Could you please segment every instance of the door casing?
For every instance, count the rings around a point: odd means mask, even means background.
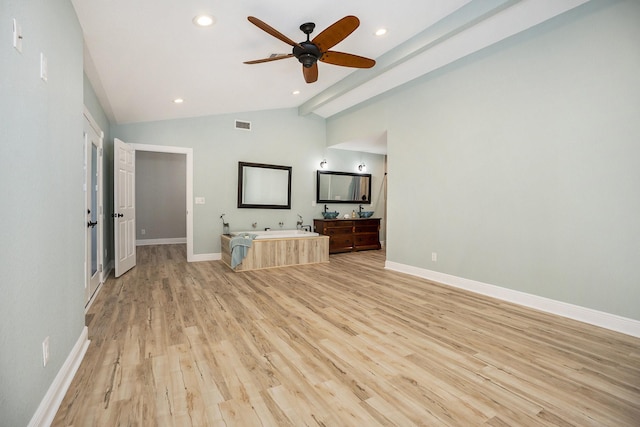
[[[104,133],[85,107],[84,114],[84,160],[85,180],[84,185],[85,197],[86,221],[84,225],[85,229],[85,306],[89,305],[99,287],[104,281],[103,253],[104,247],[104,219],[103,196],[103,145]],[[95,272],[93,271],[92,252],[95,246]],[[93,227],[89,227],[87,223],[92,220],[98,223]],[[95,165],[92,161],[93,147],[95,147]]]

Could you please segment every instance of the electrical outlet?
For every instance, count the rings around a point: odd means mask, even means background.
[[[146,233],[146,229],[141,229],[141,235],[145,235]]]
[[[436,252],[432,252],[432,260],[433,262],[437,262],[437,254]]]
[[[205,204],[205,198],[203,197],[195,197],[195,204]]]
[[[50,356],[49,347],[49,343],[50,339],[48,335],[44,340],[42,344],[43,358],[43,365],[45,368],[49,360],[49,354]]]

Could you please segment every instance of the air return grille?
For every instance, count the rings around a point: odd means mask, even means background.
[[[235,129],[250,131],[251,131],[251,122],[239,120],[235,120]]]

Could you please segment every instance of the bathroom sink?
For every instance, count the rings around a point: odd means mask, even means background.
[[[359,211],[361,212],[357,212],[358,216],[361,218],[369,218],[373,215],[374,211]]]
[[[333,212],[322,212],[323,218],[326,219],[336,219],[339,214],[339,212],[335,211]]]

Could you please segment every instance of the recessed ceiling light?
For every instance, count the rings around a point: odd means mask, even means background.
[[[387,33],[387,29],[385,28],[379,28],[375,33],[376,36],[382,36],[386,34]]]
[[[295,90],[291,93],[294,95],[296,95],[300,94],[300,91],[299,90]]]
[[[181,98],[177,98],[172,101],[176,104],[180,104],[184,102],[185,101]]]
[[[195,25],[203,27],[211,26],[215,23],[215,19],[213,16],[209,15],[199,15],[195,17],[194,17],[193,21]]]

